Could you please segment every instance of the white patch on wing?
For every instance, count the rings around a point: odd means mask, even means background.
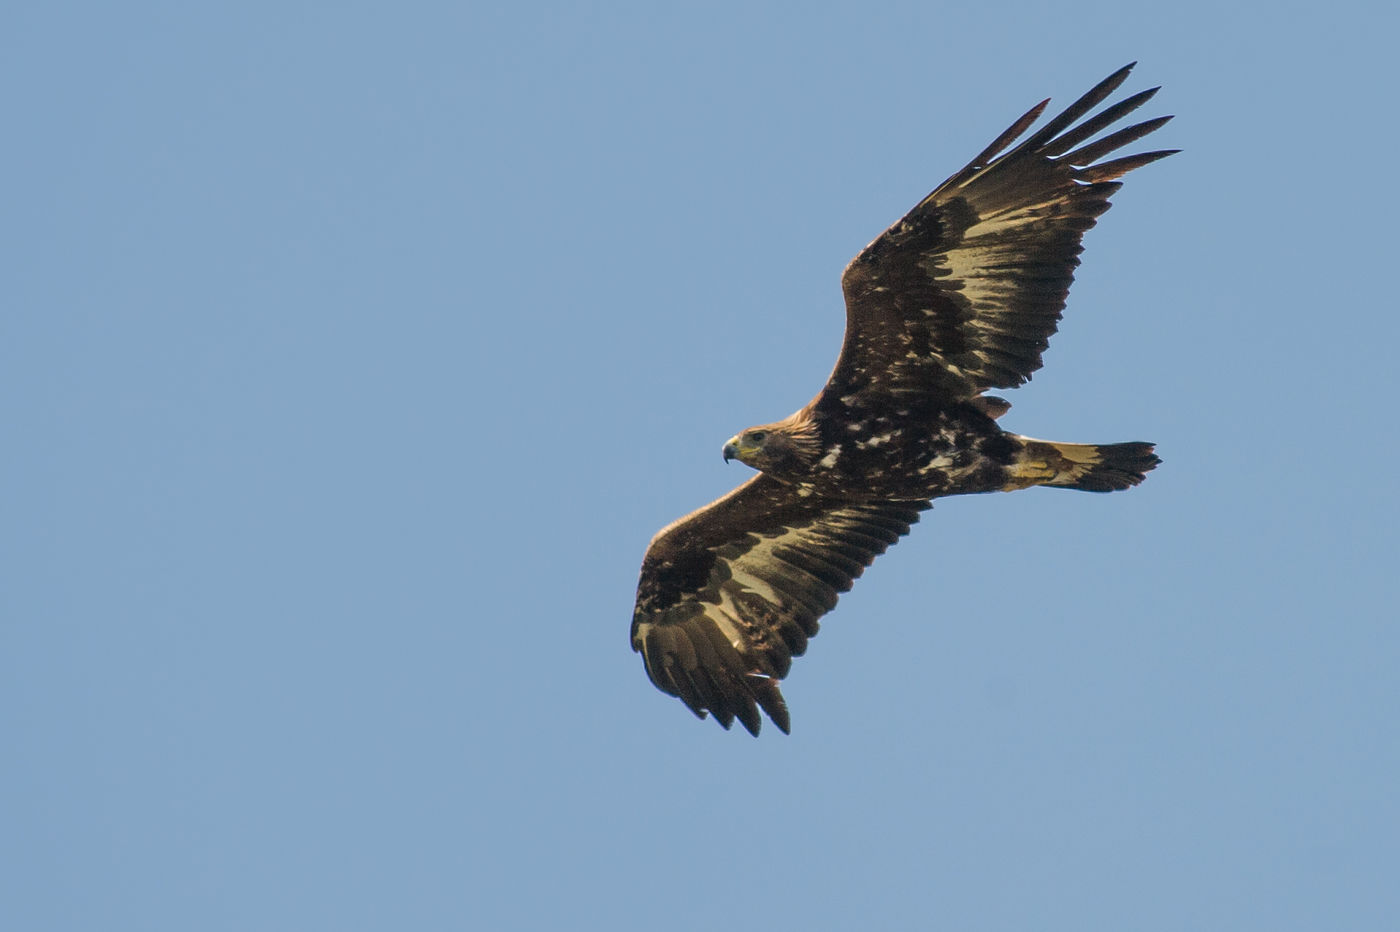
[[[863,527],[862,517],[866,512],[861,506],[826,514],[809,526],[787,527],[762,536],[741,555],[722,559],[729,578],[717,586],[718,602],[705,601],[704,613],[736,650],[745,655],[753,648],[752,638],[756,628],[771,629],[774,622],[756,610],[749,598],[767,601],[778,613],[791,613],[795,604],[830,601],[832,585],[778,556],[774,552],[781,548],[820,554],[826,552],[845,531]],[[870,554],[862,563],[866,565],[875,554]]]
[[[792,578],[795,585],[804,585],[794,574],[798,572],[772,555],[774,549],[781,546],[800,546],[808,541],[803,529],[784,528],[781,532],[763,537],[741,556],[725,560],[725,565],[730,575],[730,581],[719,587],[720,603],[708,605],[706,613],[719,627],[731,644],[741,651],[748,647],[741,632],[748,626],[741,620],[746,617],[742,607],[734,603],[733,586],[737,586],[767,601],[775,607],[785,607],[791,602],[763,576],[777,579]],[[760,576],[758,568],[766,568],[767,572]]]
[[[1008,232],[1022,231],[1038,222],[1043,222],[1043,204],[1022,204],[1001,214],[985,217],[967,229],[957,246],[940,255],[940,266],[947,271],[947,278],[959,285],[957,289],[972,306],[974,316],[962,324],[991,342],[1006,329],[999,318],[1010,314],[1014,299],[1024,290],[1016,265],[1025,259],[1020,248],[1009,244],[1019,241],[1015,235],[1008,237]],[[983,351],[974,354],[985,367],[991,361]]]
[[[918,265],[939,290],[969,303],[972,314],[956,324],[968,337],[970,361],[956,366],[937,346],[921,354],[914,351],[909,330],[898,335],[898,345],[903,351],[895,366],[931,358],[957,375],[977,381],[979,376],[1006,368],[1005,353],[991,354],[974,349],[979,344],[999,347],[1001,335],[1018,330],[1018,300],[1027,294],[1026,276],[1037,277],[1043,264],[1034,245],[1027,247],[1028,232],[1055,226],[1047,218],[1054,217],[1065,204],[1063,193],[1052,190],[1043,192],[1043,199],[1032,203],[1014,202],[995,213],[987,213],[965,231],[954,246],[923,256]],[[907,323],[911,332],[923,329],[927,320],[945,311],[936,305],[911,310]],[[1026,350],[1020,364],[1034,368],[1034,350]],[[1057,310],[1049,300],[1036,313]],[[1053,321],[1047,321],[1046,338],[1054,330]],[[972,203],[974,210],[981,211],[989,205]]]
[[[821,467],[829,469],[835,466],[841,451],[841,444],[836,444],[832,448],[818,463]]]
[[[875,447],[890,441],[894,436],[897,431],[892,431],[872,437],[865,441],[858,441],[856,444],[857,448],[863,450],[871,447]]]
[[[791,579],[795,586],[808,587],[813,581],[802,571],[774,555],[775,549],[786,548],[822,551],[828,537],[848,527],[859,526],[855,516],[847,513],[838,513],[829,516],[825,526],[791,528],[786,527],[777,532],[762,535],[759,540],[739,557],[727,559],[725,565],[733,582],[779,607],[790,602],[769,580]],[[740,608],[734,605],[728,592],[721,586],[722,607],[735,618],[742,617]],[[810,489],[798,485],[797,493],[811,493]]]

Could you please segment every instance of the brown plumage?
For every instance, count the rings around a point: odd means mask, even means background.
[[[1127,78],[1131,64],[1110,76],[1039,130],[1007,151],[1041,114],[1048,100],[1036,106],[853,259],[842,276],[848,323],[841,354],[825,387],[807,406],[782,421],[745,430],[725,444],[724,453],[760,470],[760,476],[657,533],[643,561],[630,637],[655,686],[681,699],[699,718],[711,713],[727,729],[737,719],[756,736],[763,711],[785,733],[791,723],[778,684],[818,630],[818,623],[873,559],[903,536],[935,497],[1045,485],[1108,492],[1136,485],[1159,461],[1147,443],[1096,445],[1040,441],[1003,431],[994,423],[1010,406],[986,390],[1019,386],[1037,369],[1062,312],[1085,233],[1107,209],[1124,173],[1175,152],[1163,149],[1100,163],[1101,158],[1161,127],[1170,117],[1155,118],[1089,141],[1153,96],[1155,88],[1127,98],[1078,123]]]

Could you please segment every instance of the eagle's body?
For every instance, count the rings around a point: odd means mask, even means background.
[[[857,256],[842,276],[849,320],[843,350],[825,387],[807,406],[782,421],[745,430],[725,444],[723,453],[761,471],[728,495],[661,530],[643,561],[631,638],[656,686],[680,698],[700,717],[712,712],[727,729],[736,718],[757,735],[760,708],[786,732],[789,715],[777,685],[827,612],[873,559],[906,532],[935,497],[1049,485],[1091,491],[1111,491],[1136,485],[1159,461],[1145,442],[1098,445],[1039,441],[1004,431],[995,422],[1010,406],[986,390],[1019,386],[1037,369],[1064,304],[1084,233],[1106,209],[1123,173],[1171,153],[1158,151],[1096,164],[1101,157],[1159,127],[1167,118],[1147,121],[1085,143],[1155,93],[1141,92],[1074,126],[1126,78],[1130,65],[1104,81],[1040,131],[1004,155],[997,156],[1029,127],[1046,104],[1036,107]]]

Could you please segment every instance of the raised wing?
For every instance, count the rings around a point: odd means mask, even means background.
[[[845,503],[798,495],[793,487],[761,474],[724,497],[662,530],[653,540],[644,559],[631,632],[632,647],[643,655],[649,677],[658,688],[679,698],[700,718],[711,712],[727,730],[736,718],[755,736],[761,725],[760,707],[785,734],[790,729],[789,715],[778,684],[818,630],[818,619],[836,605],[839,592],[847,591],[870,563],[908,531],[928,502]]]
[[[846,268],[842,281],[847,307],[847,328],[842,353],[817,406],[826,408],[867,390],[876,394],[931,393],[949,401],[970,398],[990,388],[1009,388],[1024,383],[1042,364],[1041,356],[1057,326],[1080,254],[1082,236],[1110,206],[1109,198],[1122,184],[1115,180],[1132,169],[1172,154],[1175,150],[1154,151],[1104,162],[1099,159],[1161,127],[1170,117],[1151,119],[1086,142],[1154,96],[1156,88],[1138,93],[1075,125],[1119,86],[1131,71],[1131,64],[1110,76],[1025,141],[1001,155],[1041,114],[1048,100],[1031,109],[974,159],[862,251]]]

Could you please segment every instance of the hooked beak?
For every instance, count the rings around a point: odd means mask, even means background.
[[[724,446],[722,450],[723,460],[727,462],[738,457],[738,451],[737,438],[731,438]]]

